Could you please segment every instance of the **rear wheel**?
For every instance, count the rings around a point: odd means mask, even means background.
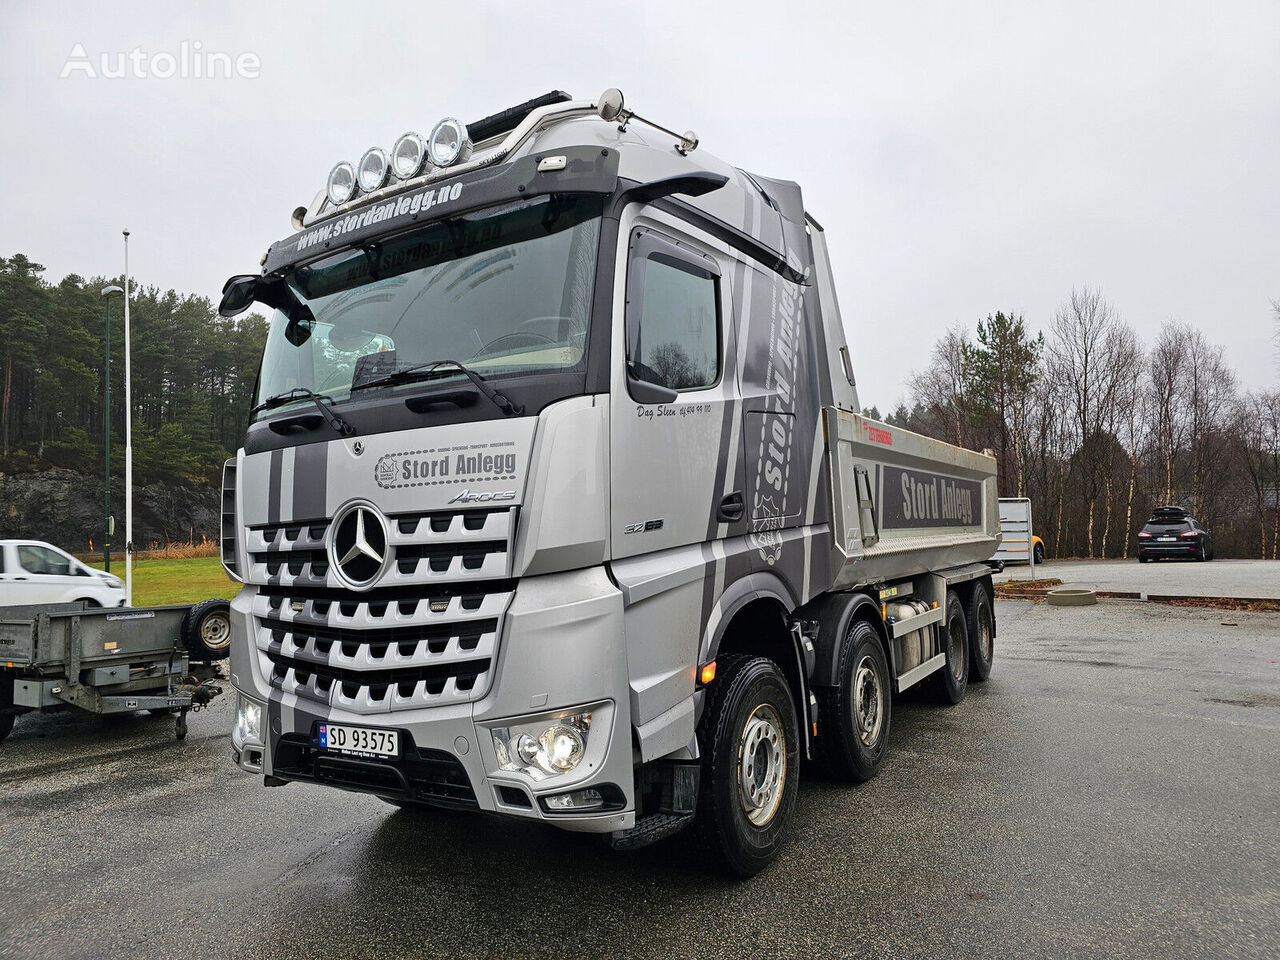
[[[4,713],[0,715],[0,742],[3,742],[11,732],[15,723],[16,715],[12,713]]]
[[[986,681],[991,671],[994,654],[994,619],[990,594],[984,582],[975,583],[966,606],[966,624],[970,647],[970,679],[976,682]]]
[[[766,658],[720,657],[720,671],[710,691],[711,697],[699,728],[699,745],[703,760],[702,782],[698,813],[700,831],[713,856],[730,871],[743,877],[756,875],[778,854],[791,818],[798,786],[799,760],[798,725],[790,688],[778,666]]]
[[[183,618],[181,632],[183,643],[194,660],[216,660],[225,658],[228,654],[231,640],[230,617],[230,603],[222,599],[209,599],[193,605]]]
[[[891,724],[891,704],[889,672],[882,644],[874,628],[864,620],[853,624],[841,645],[835,687],[818,689],[819,713],[822,723],[815,745],[820,765],[834,778],[856,782],[866,781],[877,773],[885,753]]]
[[[935,674],[935,689],[939,697],[944,703],[957,704],[963,699],[967,691],[969,672],[969,648],[964,607],[955,592],[948,590],[946,600],[946,612],[944,622],[943,641],[946,658],[945,666]]]

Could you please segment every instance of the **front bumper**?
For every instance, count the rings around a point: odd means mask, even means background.
[[[600,567],[521,580],[503,622],[494,680],[481,700],[385,714],[355,712],[306,700],[270,684],[251,654],[250,633],[254,587],[246,588],[233,603],[232,683],[243,695],[263,704],[262,743],[233,743],[233,757],[243,770],[278,780],[308,781],[393,798],[540,820],[565,829],[604,833],[633,827],[635,807],[628,690],[620,592]],[[535,715],[573,711],[586,705],[595,705],[585,759],[571,772],[537,780],[522,772],[500,771],[490,730]],[[398,729],[402,735],[401,757],[396,761],[343,757],[318,750],[316,725],[328,722]],[[543,798],[591,786],[613,799],[605,812],[551,813],[544,809]]]

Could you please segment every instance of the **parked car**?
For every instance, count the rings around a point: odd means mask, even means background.
[[[93,569],[55,546],[44,542],[20,540],[0,540],[0,606],[19,606],[84,601],[92,606],[109,607],[123,606],[125,602],[124,582],[114,575]]]
[[[1138,562],[1171,557],[1179,557],[1204,561],[1213,560],[1213,542],[1209,531],[1203,527],[1182,508],[1174,506],[1162,506],[1156,508],[1143,529],[1138,535]]]

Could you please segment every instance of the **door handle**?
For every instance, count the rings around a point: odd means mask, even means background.
[[[717,521],[728,523],[736,522],[742,519],[745,511],[744,498],[742,491],[735,491],[721,498],[717,512]]]

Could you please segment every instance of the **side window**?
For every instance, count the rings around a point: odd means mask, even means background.
[[[47,548],[33,545],[18,545],[18,563],[28,572],[34,574],[55,575],[62,576],[70,574],[70,562],[68,558]]]
[[[5,573],[5,556],[8,549],[2,544],[0,544],[0,574]]]
[[[628,283],[627,352],[629,371],[633,378],[677,391],[702,389],[714,385],[720,378],[720,335],[719,276],[713,261],[651,234],[642,234],[633,246]]]

